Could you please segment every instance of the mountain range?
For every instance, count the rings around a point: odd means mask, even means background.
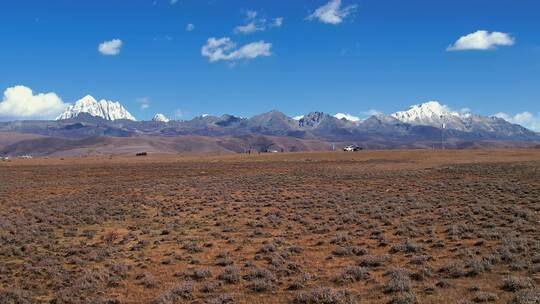
[[[311,112],[305,115],[293,118],[275,110],[248,118],[239,117],[227,114],[220,116],[203,115],[190,120],[170,120],[163,114],[156,114],[151,121],[137,121],[120,103],[103,100],[98,101],[91,96],[85,96],[67,109],[54,121],[24,121],[0,122],[0,155],[76,155],[130,153],[141,151],[160,153],[174,153],[193,152],[218,153],[273,150],[284,151],[326,150],[351,144],[355,144],[370,149],[417,148],[433,148],[536,147],[540,142],[540,134],[500,118],[483,116],[470,113],[456,113],[435,101],[412,106],[407,110],[390,114],[377,114],[363,120],[354,119],[342,114],[337,117],[321,112]]]

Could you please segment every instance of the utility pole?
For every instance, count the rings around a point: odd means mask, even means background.
[[[444,150],[445,149],[444,144],[444,134],[445,124],[446,123],[442,122],[441,129],[441,150]],[[442,121],[443,116],[441,115],[440,117]]]

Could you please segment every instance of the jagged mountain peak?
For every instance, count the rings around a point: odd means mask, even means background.
[[[225,114],[221,115],[215,123],[215,124],[223,127],[227,127],[232,126],[244,120],[240,117],[238,117],[233,115]]]
[[[318,125],[324,120],[331,116],[322,112],[315,111],[307,114],[298,120],[298,123],[300,127],[313,127]]]
[[[79,100],[76,102],[87,103],[97,103],[97,101],[93,96],[89,95],[86,95]]]
[[[452,117],[457,117],[461,116],[458,113],[450,111],[447,106],[443,105],[437,101],[429,101],[424,103],[410,106],[408,110],[404,111],[400,111],[392,114],[392,116],[404,122],[411,123],[440,120],[441,118]]]
[[[414,125],[424,125],[438,127],[442,126],[458,130],[465,130],[467,127],[459,113],[451,111],[448,107],[436,101],[429,101],[421,104],[413,105],[406,111],[399,111],[390,115],[402,122]]]
[[[92,95],[87,95],[75,102],[75,104],[71,105],[59,116],[55,120],[59,120],[75,118],[82,113],[86,113],[93,116],[100,117],[106,120],[118,120],[123,119],[136,121],[136,120],[119,102],[109,101],[104,99],[97,101]]]
[[[165,116],[165,115],[161,113],[156,113],[152,119],[152,121],[157,122],[164,122],[166,123],[170,121],[170,119]]]

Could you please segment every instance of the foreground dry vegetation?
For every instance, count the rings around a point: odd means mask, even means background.
[[[392,152],[263,155],[192,158],[171,157],[19,160],[0,164],[0,303],[292,303],[296,304],[371,303],[540,303],[540,151],[497,151],[425,152]]]

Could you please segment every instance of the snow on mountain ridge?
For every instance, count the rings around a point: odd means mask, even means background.
[[[408,110],[387,115],[376,113],[365,120],[348,114],[340,113],[333,116],[320,112],[315,112],[291,118],[278,111],[273,111],[256,116],[249,120],[254,126],[263,125],[268,129],[291,128],[317,128],[321,129],[342,128],[350,128],[355,126],[369,125],[376,127],[382,125],[398,126],[404,124],[416,126],[431,126],[439,129],[443,126],[448,129],[471,133],[486,132],[496,133],[506,136],[513,134],[522,135],[526,133],[526,129],[508,122],[503,119],[472,114],[468,109],[457,112],[453,111],[448,107],[436,101],[431,101],[411,106]],[[98,117],[111,121],[124,119],[129,120],[137,120],[118,102],[103,100],[98,101],[90,95],[86,95],[74,104],[69,106],[56,120],[60,120],[74,118],[83,113]],[[153,117],[152,121],[169,122],[168,118],[159,112]],[[232,120],[219,121],[219,125],[230,125]],[[203,118],[208,115],[202,115]]]
[[[70,105],[61,115],[56,118],[56,120],[68,119],[77,117],[80,113],[85,113],[108,120],[115,120],[124,119],[136,121],[136,119],[118,102],[108,101],[103,99],[98,101],[90,95],[86,95],[75,103],[74,105]]]
[[[404,122],[411,122],[424,121],[427,119],[432,119],[450,116],[455,116],[460,117],[459,113],[450,111],[447,106],[443,105],[436,101],[430,101],[424,103],[410,106],[408,110],[404,111],[401,111],[391,114],[394,117]]]
[[[446,128],[451,128],[459,130],[465,130],[467,127],[463,119],[465,117],[456,112],[452,111],[446,106],[441,104],[437,101],[429,101],[421,104],[413,105],[406,111],[401,111],[391,114],[391,116],[405,123],[408,123],[414,125],[425,125],[437,127],[440,127],[444,124]]]
[[[165,115],[161,113],[156,113],[152,120],[152,121],[157,122],[164,122],[166,123],[170,121],[170,119],[165,116]]]
[[[353,122],[359,122],[362,120],[358,117],[350,114],[342,113],[338,113],[333,116],[338,119],[344,119]]]

